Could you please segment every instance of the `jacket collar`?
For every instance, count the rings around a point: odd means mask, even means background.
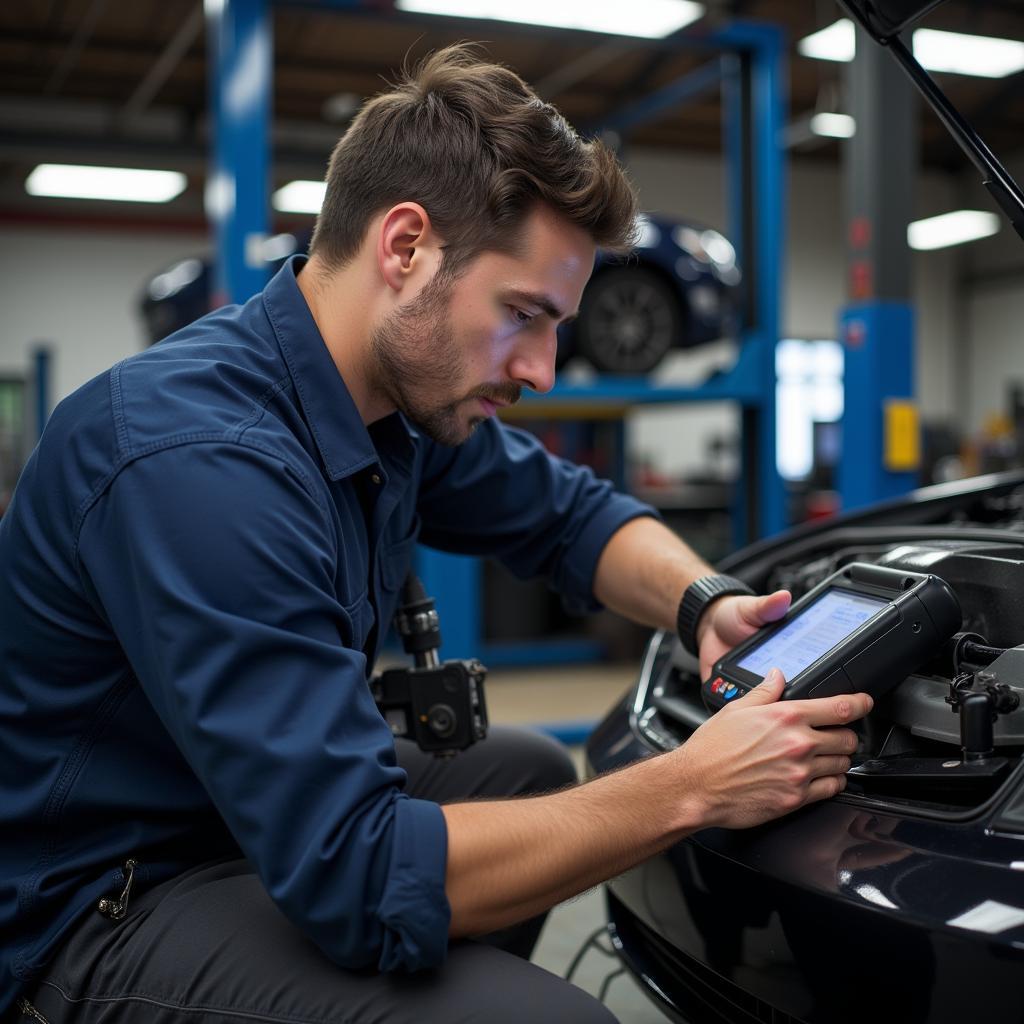
[[[290,258],[264,289],[263,303],[295,387],[296,395],[305,415],[329,478],[335,480],[351,475],[379,461],[379,454],[350,393],[329,352],[297,283],[297,275],[306,262],[306,257],[297,255]],[[411,456],[410,435],[416,435],[400,414],[393,414],[396,424],[374,434],[391,437]]]

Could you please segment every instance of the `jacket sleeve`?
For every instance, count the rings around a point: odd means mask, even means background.
[[[79,565],[84,581],[118,637],[139,683],[279,908],[333,960],[350,968],[377,964],[382,971],[434,967],[444,960],[450,914],[444,887],[448,835],[439,806],[404,795],[405,773],[396,763],[393,739],[368,691],[365,655],[348,647],[354,611],[337,600],[336,575],[346,562],[339,546],[366,540],[340,537],[320,491],[275,457],[235,443],[183,445],[144,456],[124,468],[87,514],[79,536]]]
[[[425,452],[418,509],[423,523],[420,539],[425,544],[452,552],[495,556],[519,578],[546,576],[569,610],[579,613],[601,608],[593,594],[593,578],[599,556],[612,535],[629,520],[642,516],[659,516],[653,508],[615,490],[609,481],[598,479],[591,470],[550,454],[533,435],[490,418],[479,426],[469,441],[455,449],[428,443]]]

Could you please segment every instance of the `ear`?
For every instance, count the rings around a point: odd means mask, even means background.
[[[397,292],[415,282],[425,281],[437,271],[441,256],[441,243],[424,208],[417,203],[405,202],[390,208],[382,219],[377,239],[377,261],[381,277],[390,288]]]

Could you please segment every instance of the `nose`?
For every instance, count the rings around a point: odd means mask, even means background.
[[[513,352],[506,371],[511,379],[539,394],[545,394],[551,390],[555,381],[555,365],[557,346],[556,326],[552,324],[549,328],[530,337],[523,337]]]

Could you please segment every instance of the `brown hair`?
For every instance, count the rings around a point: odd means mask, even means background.
[[[444,270],[452,272],[480,251],[514,249],[528,210],[539,200],[589,234],[598,246],[623,253],[634,245],[636,195],[615,157],[600,141],[583,141],[552,105],[544,102],[510,69],[480,60],[470,45],[455,44],[426,57],[411,73],[405,70],[393,89],[368,100],[334,149],[328,168],[326,194],[310,247],[330,270],[338,268],[356,255],[373,215],[405,200],[421,203],[445,244]]]

